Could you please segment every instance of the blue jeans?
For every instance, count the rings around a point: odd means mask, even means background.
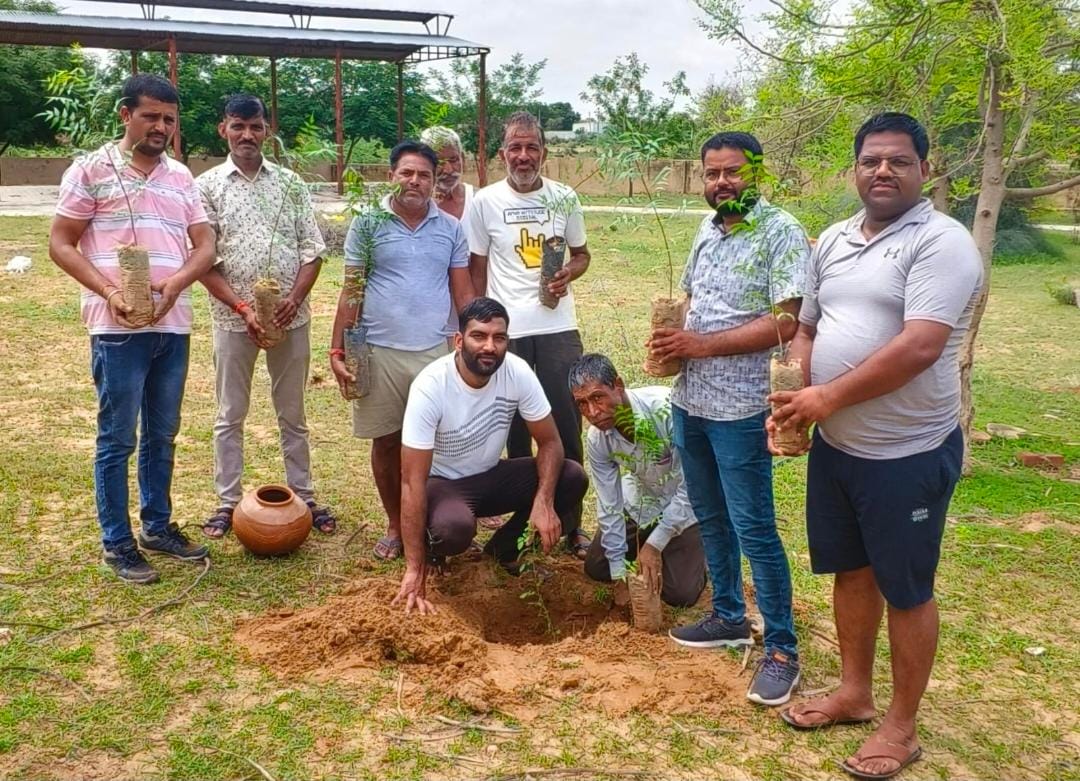
[[[772,481],[772,456],[767,452],[764,424],[766,413],[735,421],[716,421],[694,416],[673,404],[673,438],[680,455],[691,505],[698,520],[713,592],[713,614],[727,621],[738,623],[745,619],[740,553],[744,551],[749,561],[758,605],[764,620],[764,640],[767,653],[776,650],[791,656],[797,655],[792,609],[792,591],[789,564],[776,528]]]
[[[139,424],[138,477],[142,530],[148,534],[158,534],[168,526],[172,512],[170,493],[175,451],[174,440],[179,430],[181,406],[189,359],[189,335],[136,332],[129,334],[105,334],[91,337],[91,368],[99,403],[94,475],[96,504],[104,548],[110,549],[134,541],[128,511],[128,463],[136,444],[136,425]]]

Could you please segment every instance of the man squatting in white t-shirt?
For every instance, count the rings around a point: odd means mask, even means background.
[[[508,352],[510,318],[503,304],[481,296],[461,310],[454,354],[437,359],[420,372],[410,387],[402,431],[402,491],[401,520],[406,570],[393,604],[404,602],[407,613],[416,607],[423,615],[434,610],[425,593],[428,563],[466,552],[476,534],[476,517],[512,513],[510,518],[492,537],[483,550],[513,573],[517,573],[518,539],[531,522],[546,553],[576,527],[576,512],[589,484],[581,464],[564,458],[563,446],[551,412],[551,407],[536,376],[522,359]],[[519,413],[537,445],[536,457],[500,459],[514,415]]]

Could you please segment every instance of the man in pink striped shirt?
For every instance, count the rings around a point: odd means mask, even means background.
[[[172,84],[158,76],[143,74],[129,78],[122,89],[119,113],[124,126],[124,137],[76,160],[64,174],[49,244],[51,258],[82,285],[81,313],[91,335],[91,368],[99,401],[97,442],[94,466],[95,495],[106,563],[124,581],[143,584],[158,581],[158,574],[147,562],[138,548],[198,562],[208,556],[206,547],[190,543],[172,520],[171,486],[175,446],[188,361],[192,313],[189,287],[211,267],[215,240],[190,170],[164,154],[178,123],[179,98]],[[136,243],[148,251],[155,310],[148,325],[137,327],[126,318],[133,311],[120,288],[119,248]],[[136,424],[139,429],[138,472],[141,528],[136,545],[128,513],[128,463],[136,444]]]

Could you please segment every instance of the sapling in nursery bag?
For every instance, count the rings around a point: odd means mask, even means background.
[[[686,297],[675,298],[659,295],[652,297],[651,306],[651,329],[666,328],[680,329],[684,327],[686,312]],[[681,371],[683,363],[682,358],[670,358],[666,360],[660,360],[650,351],[646,357],[643,369],[647,375],[655,377],[667,377],[676,375]]]
[[[543,247],[540,282],[539,287],[539,299],[541,304],[550,309],[555,309],[559,302],[559,298],[551,293],[548,289],[548,285],[553,281],[555,276],[563,267],[565,261],[566,241],[560,237],[552,237],[546,241]]]
[[[276,310],[282,298],[281,287],[277,280],[270,278],[262,278],[257,281],[254,288],[257,318],[265,333],[265,339],[271,347],[279,344],[285,337],[285,331],[273,323]]]
[[[797,391],[805,387],[801,359],[787,359],[775,354],[770,357],[770,392]],[[776,430],[773,438],[774,444],[785,455],[794,455],[800,453],[805,447],[808,441],[808,432],[804,429],[785,428]],[[782,405],[773,402],[771,411],[775,414]]]
[[[658,632],[661,626],[662,618],[662,609],[660,595],[651,589],[645,577],[639,573],[627,574],[627,583],[630,595],[631,609],[633,624],[639,630],[650,633]]]
[[[136,244],[118,247],[118,259],[120,270],[120,287],[122,297],[131,310],[125,317],[134,327],[144,327],[151,324],[154,314],[154,304],[151,286],[149,257],[147,248]]]
[[[367,341],[367,328],[360,325],[345,327],[343,335],[345,355],[344,362],[347,370],[356,379],[346,383],[345,396],[346,400],[356,400],[369,395],[371,387],[370,364],[370,351]]]

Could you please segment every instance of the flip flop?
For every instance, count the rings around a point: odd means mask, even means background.
[[[801,711],[798,715],[820,714],[826,717],[826,720],[812,724],[802,724],[795,720],[791,706],[780,711],[779,716],[787,724],[798,731],[814,731],[842,725],[854,725],[871,723],[874,717],[868,718],[838,717],[830,711],[823,708],[808,708]]]
[[[897,767],[891,771],[883,773],[871,773],[859,770],[851,765],[845,760],[841,765],[844,770],[852,776],[863,781],[878,781],[885,779],[893,778],[906,768],[921,758],[923,752],[921,746],[916,747],[913,751],[909,751],[903,744],[895,743],[882,739],[875,742],[885,745],[885,749],[877,749],[876,753],[864,755],[855,754],[860,763],[874,759],[888,759],[898,763]]]
[[[374,545],[373,554],[376,558],[386,561],[390,561],[399,558],[403,553],[403,544],[400,538],[396,538],[388,536],[384,536]]]
[[[566,545],[567,551],[583,562],[586,559],[592,540],[580,527],[567,534]]]

